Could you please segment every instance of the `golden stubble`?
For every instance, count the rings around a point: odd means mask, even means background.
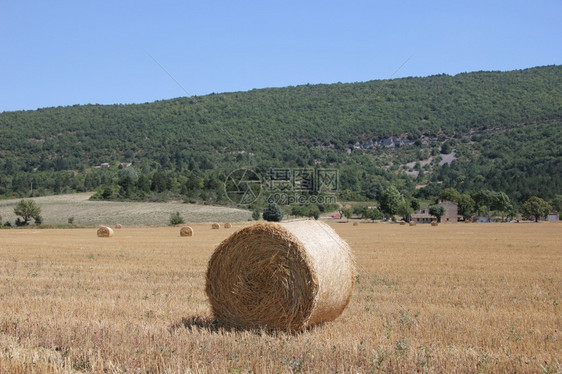
[[[404,226],[395,224],[351,223],[332,223],[331,227],[350,244],[356,259],[358,272],[351,302],[339,318],[298,334],[227,330],[214,324],[204,290],[207,263],[216,246],[234,231],[221,229],[213,230],[209,224],[192,224],[194,237],[180,237],[179,227],[125,227],[108,238],[97,238],[96,228],[61,230],[15,229],[0,231],[0,373],[136,372],[167,373],[264,372],[354,372],[558,372],[562,370],[561,316],[562,290],[562,224],[455,224]],[[244,227],[245,223],[232,225],[234,230]]]

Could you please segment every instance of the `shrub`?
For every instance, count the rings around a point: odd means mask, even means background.
[[[170,217],[170,225],[173,225],[182,224],[185,222],[183,218],[178,211],[176,212],[171,214]]]
[[[254,209],[252,213],[252,219],[257,221],[258,220],[260,219],[260,213],[258,209]]]
[[[34,218],[37,223],[37,218],[41,221],[41,217],[40,215],[41,209],[34,201],[29,199],[25,201],[25,199],[18,202],[14,208],[14,212],[17,216],[21,216],[24,220],[17,219],[16,224],[18,226],[23,226],[28,225],[31,218]],[[41,222],[38,222],[39,225]]]
[[[274,202],[268,204],[262,215],[264,220],[269,221],[278,222],[282,220],[284,214],[281,208]]]

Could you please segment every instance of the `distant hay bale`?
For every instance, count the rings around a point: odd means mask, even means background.
[[[225,223],[224,226],[225,229],[228,229],[232,227],[233,226],[229,223]]]
[[[432,221],[431,224],[431,226],[438,226],[438,222],[436,221]]]
[[[354,222],[353,225],[354,226],[358,226],[358,222]]]
[[[185,226],[180,229],[180,236],[185,237],[189,237],[193,236],[193,230],[192,228],[188,226]]]
[[[406,225],[407,223],[408,222],[402,221],[400,221],[400,225]]]
[[[122,225],[120,224],[116,224],[115,227],[115,229],[122,229]]]
[[[97,231],[97,236],[100,237],[112,237],[114,232],[113,229],[107,226],[100,226]]]
[[[219,229],[220,227],[221,226],[217,223],[213,223],[211,227],[213,229]]]
[[[355,273],[350,247],[326,224],[311,220],[281,223],[258,223],[241,229],[219,244],[208,263],[206,278],[206,290],[214,316],[220,323],[237,328],[263,328],[269,330],[299,331],[315,324],[333,320],[341,314],[349,302],[352,293]]]
[[[416,226],[417,223],[414,221],[410,221],[409,224],[409,226]]]

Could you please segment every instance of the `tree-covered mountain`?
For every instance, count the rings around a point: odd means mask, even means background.
[[[244,165],[264,174],[272,167],[334,167],[339,170],[340,182],[339,189],[340,199],[377,199],[390,182],[407,195],[435,196],[439,187],[450,186],[465,192],[485,188],[503,191],[520,203],[533,194],[549,199],[562,192],[562,66],[548,66],[507,72],[480,72],[352,83],[275,88],[183,98],[133,105],[82,105],[0,113],[0,197],[30,196],[31,186],[35,195],[99,189],[109,198],[180,198],[218,202],[225,201],[221,188],[228,172]],[[416,184],[427,184],[426,188],[416,191]],[[109,168],[97,169],[103,163],[109,163]]]

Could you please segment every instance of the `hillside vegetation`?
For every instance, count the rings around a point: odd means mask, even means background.
[[[0,197],[15,198],[33,195],[100,190],[99,197],[109,199],[156,200],[180,199],[224,203],[223,182],[230,171],[247,166],[264,176],[271,167],[338,168],[340,177],[339,199],[367,200],[378,199],[389,183],[396,185],[404,195],[414,196],[416,184],[428,184],[425,194],[435,196],[434,188],[454,187],[461,192],[487,189],[506,192],[514,201],[521,202],[534,194],[549,199],[560,193],[562,181],[562,66],[548,66],[510,72],[481,72],[353,83],[275,88],[176,99],[136,105],[86,105],[0,113]],[[109,163],[109,169],[96,169],[101,163]]]

